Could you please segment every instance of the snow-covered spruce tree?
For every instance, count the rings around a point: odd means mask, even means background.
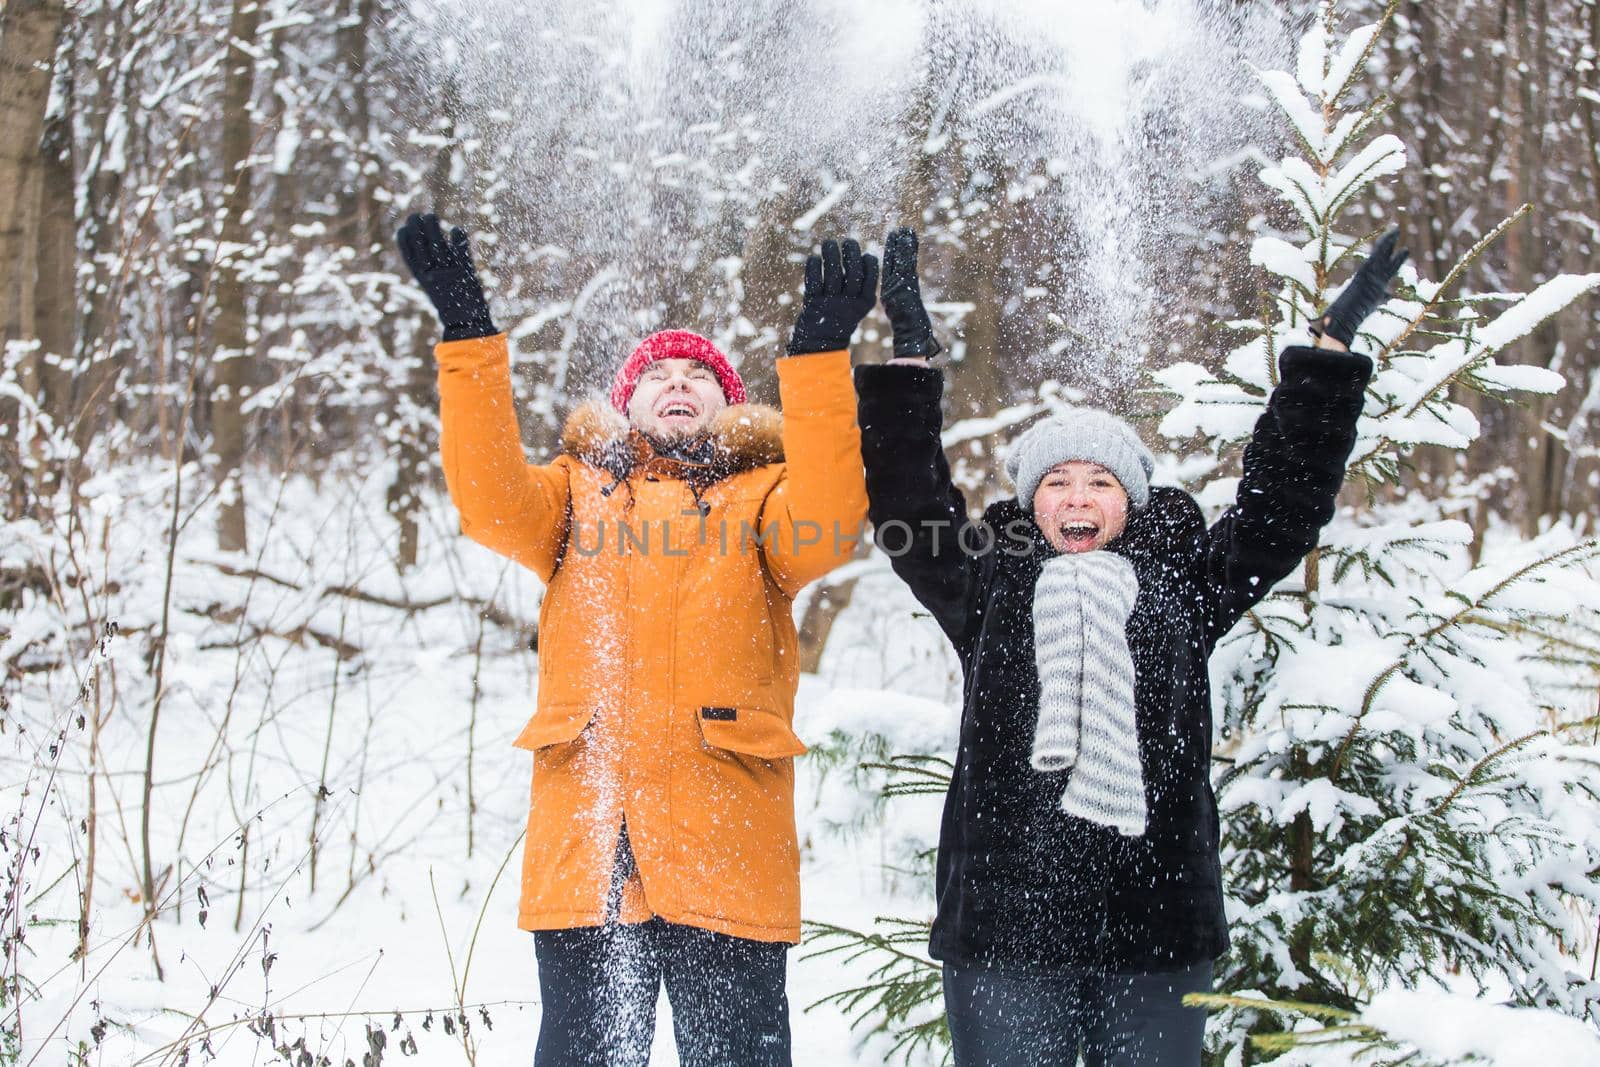
[[[1483,994],[1585,1017],[1600,992],[1571,956],[1585,929],[1578,916],[1600,904],[1600,785],[1592,721],[1576,722],[1572,686],[1593,683],[1600,650],[1591,638],[1599,547],[1557,528],[1530,542],[1492,543],[1470,564],[1471,528],[1449,516],[1450,499],[1420,499],[1416,490],[1336,519],[1298,577],[1286,581],[1221,642],[1212,660],[1218,727],[1223,859],[1234,946],[1219,968],[1218,989],[1359,1010],[1373,989],[1421,986],[1465,971]],[[1337,4],[1329,2],[1300,46],[1296,71],[1260,74],[1271,101],[1290,123],[1301,153],[1261,172],[1303,228],[1299,242],[1263,235],[1250,254],[1278,286],[1260,321],[1232,324],[1250,334],[1215,375],[1194,364],[1176,364],[1153,375],[1161,389],[1179,399],[1160,426],[1170,439],[1202,435],[1220,457],[1242,444],[1274,383],[1276,352],[1308,339],[1307,319],[1328,302],[1374,232],[1378,184],[1406,166],[1406,146],[1393,134],[1371,135],[1387,101],[1356,108],[1346,104],[1388,19],[1341,37]],[[1478,421],[1454,396],[1467,389],[1489,397],[1556,391],[1562,379],[1543,367],[1498,365],[1493,357],[1598,283],[1600,276],[1557,276],[1528,294],[1465,294],[1467,270],[1528,208],[1487,233],[1439,283],[1404,270],[1400,294],[1370,319],[1356,347],[1377,360],[1349,476],[1376,500],[1419,446],[1466,449],[1478,435]],[[1210,1035],[1219,1062],[1246,1063],[1283,1045],[1245,1040],[1287,1027],[1286,1015],[1234,1006]],[[1234,483],[1215,480],[1201,500],[1226,504]]]

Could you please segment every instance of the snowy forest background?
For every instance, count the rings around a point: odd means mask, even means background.
[[[401,266],[390,236],[407,211],[431,208],[472,230],[498,322],[510,332],[528,454],[549,458],[561,420],[648,330],[684,326],[717,339],[768,403],[805,252],[825,235],[873,242],[901,220],[922,229],[924,290],[950,354],[946,442],[974,505],[1004,493],[997,455],[1010,430],[1062,401],[1088,399],[1141,419],[1164,470],[1218,512],[1279,347],[1350,273],[1345,251],[1398,224],[1414,260],[1365,342],[1380,359],[1342,511],[1318,552],[1217,651],[1217,776],[1236,950],[1222,965],[1210,1046],[1216,1063],[1599,1063],[1600,597],[1593,533],[1600,506],[1600,5],[1580,0],[1270,3],[1249,0],[560,2],[10,0],[0,11],[0,485],[0,814],[4,862],[0,1063],[498,1063],[529,1059],[538,1012],[530,939],[514,932],[515,871],[528,760],[508,744],[533,706],[538,584],[460,537],[437,470],[432,311]],[[797,1062],[941,1061],[936,973],[922,955],[938,804],[959,710],[959,666],[877,555],[867,553],[796,604],[805,658],[797,730],[814,750],[798,763],[809,941],[791,957]],[[888,327],[875,316],[858,339],[857,359],[885,358]],[[656,1060],[675,1062],[664,1025]]]

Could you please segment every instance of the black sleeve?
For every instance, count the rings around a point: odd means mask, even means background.
[[[1332,518],[1353,443],[1373,362],[1360,354],[1297,346],[1286,349],[1279,359],[1280,379],[1255,427],[1244,454],[1242,476],[1235,502],[1208,531],[1200,560],[1209,594],[1206,638],[1209,649],[1279,581],[1288,575],[1317,544],[1322,527]]]
[[[970,602],[976,582],[977,560],[960,549],[959,530],[968,520],[965,499],[953,483],[941,442],[943,377],[941,371],[912,365],[862,365],[855,369],[863,456],[869,501],[868,513],[879,547],[890,556],[892,567],[960,649],[971,617]]]

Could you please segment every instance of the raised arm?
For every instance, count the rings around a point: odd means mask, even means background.
[[[1368,357],[1326,348],[1290,347],[1280,356],[1280,381],[1257,422],[1243,458],[1243,472],[1235,502],[1208,531],[1202,560],[1211,597],[1207,631],[1208,644],[1214,644],[1279,581],[1291,573],[1317,544],[1321,529],[1332,517],[1350,453],[1372,364]]]
[[[1382,238],[1342,293],[1316,321],[1317,347],[1289,347],[1280,357],[1280,379],[1256,425],[1244,455],[1242,476],[1235,504],[1210,528],[1202,557],[1206,582],[1212,594],[1207,633],[1208,644],[1214,644],[1278,581],[1287,576],[1317,544],[1322,527],[1332,518],[1373,366],[1370,358],[1347,351],[1363,320],[1387,297],[1388,287],[1408,253],[1395,251],[1397,232]]]
[[[863,455],[866,471],[869,515],[879,545],[890,557],[892,567],[959,648],[973,614],[969,609],[977,571],[977,561],[962,550],[958,533],[968,519],[965,498],[953,483],[941,442],[943,377],[940,371],[922,365],[864,365],[855,370]]]
[[[546,466],[526,463],[514,409],[506,335],[499,335],[441,343],[435,348],[441,406],[441,455],[447,488],[460,516],[462,532],[471,539],[526,566],[548,583],[558,567],[567,536],[571,460],[565,456]]]
[[[785,473],[764,502],[761,517],[761,547],[769,570],[788,595],[850,559],[865,522],[866,496],[848,350],[851,335],[876,301],[879,264],[852,239],[839,243],[829,240],[807,260],[802,305],[785,356],[777,364],[783,421]]]
[[[397,243],[407,264],[436,309],[444,329],[444,341],[435,348],[441,404],[441,453],[447,485],[466,536],[527,566],[548,582],[558,565],[567,532],[570,460],[560,459],[548,466],[529,465],[523,455],[514,406],[506,338],[494,326],[473,262],[468,237],[459,226],[446,238],[435,215],[412,215],[397,234]]]
[[[972,614],[968,609],[976,573],[976,562],[962,551],[958,533],[967,521],[966,500],[953,483],[941,442],[943,375],[927,363],[941,351],[920,293],[917,235],[909,228],[899,228],[886,237],[881,302],[893,329],[894,358],[888,365],[859,367],[857,381],[869,499],[869,516],[895,570],[958,646]]]
[[[848,351],[781,358],[777,365],[783,420],[784,474],[763,503],[761,522],[767,535],[761,542],[767,565],[783,589],[792,596],[801,588],[849,560],[864,529],[867,506],[856,407]]]

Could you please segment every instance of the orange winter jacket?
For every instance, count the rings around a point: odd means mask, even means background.
[[[528,931],[601,925],[623,820],[639,871],[623,888],[621,921],[665,920],[750,939],[795,942],[800,935],[799,858],[794,816],[792,757],[807,751],[791,729],[799,650],[790,606],[799,589],[849,559],[866,517],[866,497],[848,352],[781,358],[778,369],[783,415],[757,404],[730,405],[713,422],[714,460],[702,466],[661,458],[609,406],[585,405],[568,420],[559,457],[546,466],[525,463],[513,406],[506,339],[501,335],[438,345],[444,473],[466,536],[532,569],[547,586],[538,628],[539,676],[536,711],[513,744],[534,752],[518,924]]]

